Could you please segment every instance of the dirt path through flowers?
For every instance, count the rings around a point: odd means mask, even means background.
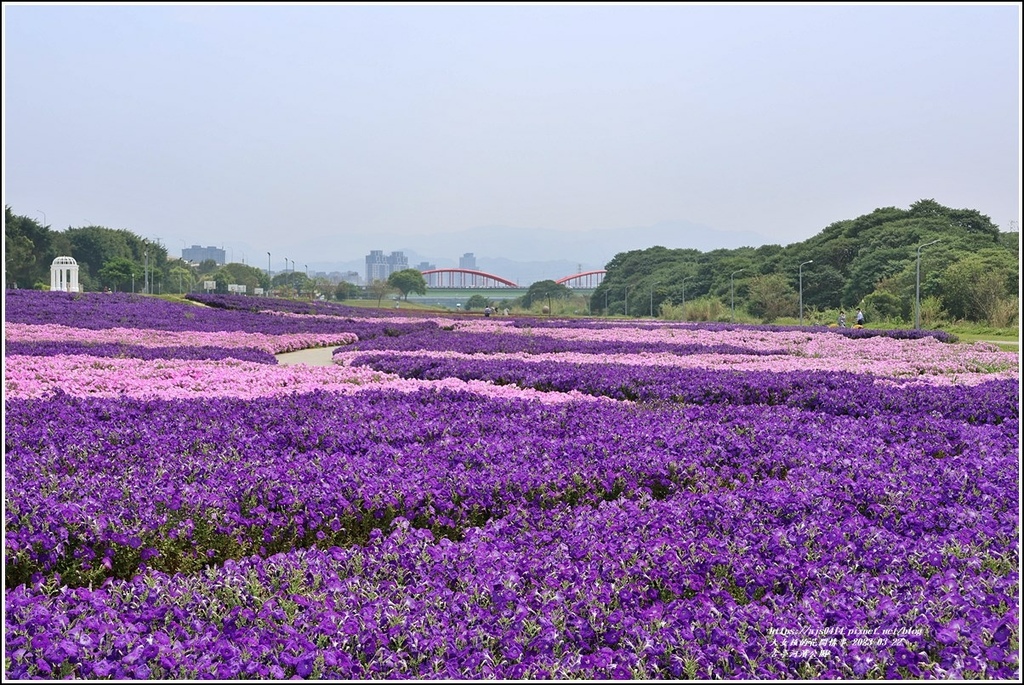
[[[333,366],[332,355],[335,346],[330,347],[310,348],[293,352],[283,353],[275,355],[279,365],[285,366],[297,364],[304,364],[314,366]]]

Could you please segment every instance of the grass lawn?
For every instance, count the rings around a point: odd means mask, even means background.
[[[993,342],[1005,351],[1020,352],[1019,334],[993,333],[962,332],[955,329],[949,329],[951,333],[955,334],[962,343],[971,343],[979,341],[986,341]]]
[[[346,306],[374,309],[395,309],[395,305],[398,304],[398,309],[421,311],[443,312],[448,311],[435,305],[424,304],[411,301],[396,301],[385,298],[378,304],[378,300],[348,299],[339,301],[335,300],[333,301]]]

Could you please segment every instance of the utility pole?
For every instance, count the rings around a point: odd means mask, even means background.
[[[800,325],[803,326],[803,299],[802,276],[802,268],[804,265],[813,263],[813,260],[809,260],[804,262],[799,265],[799,311]]]

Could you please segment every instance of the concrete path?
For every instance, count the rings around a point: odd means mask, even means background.
[[[312,348],[274,355],[278,359],[278,364],[284,366],[298,364],[303,364],[315,366],[333,366],[332,355],[333,351],[338,346],[329,346],[331,347]]]

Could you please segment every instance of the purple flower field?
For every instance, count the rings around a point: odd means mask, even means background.
[[[1019,679],[1019,355],[926,333],[851,335],[827,329],[433,316],[235,296],[211,296],[200,306],[126,295],[8,291],[5,304],[5,679],[912,679]],[[301,344],[335,349],[334,367],[282,367],[272,356]]]

